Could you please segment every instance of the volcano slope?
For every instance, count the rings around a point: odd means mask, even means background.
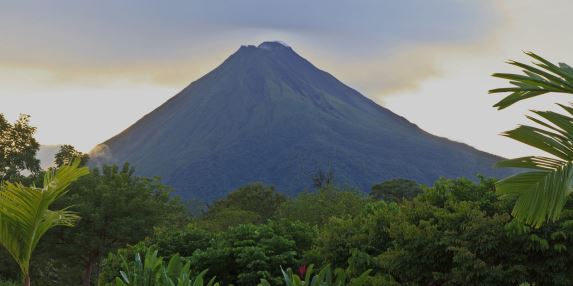
[[[138,175],[159,176],[182,197],[211,201],[242,185],[257,181],[273,185],[281,192],[292,195],[312,186],[312,176],[320,170],[333,170],[336,183],[354,186],[366,191],[374,184],[392,178],[406,178],[431,185],[438,177],[462,177],[474,178],[477,173],[489,176],[501,176],[507,174],[507,170],[493,169],[493,164],[501,158],[477,150],[469,146],[429,134],[403,118],[380,106],[299,56],[293,49],[279,42],[266,42],[258,46],[243,46],[214,70],[188,86],[175,96],[122,132],[98,146],[93,162],[121,164],[126,161],[134,166]]]

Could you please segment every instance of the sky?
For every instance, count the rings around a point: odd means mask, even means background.
[[[555,102],[568,102],[560,96],[544,96],[499,112],[491,106],[501,97],[486,94],[488,89],[505,86],[506,82],[489,77],[492,72],[518,72],[503,62],[509,59],[528,61],[521,51],[534,51],[551,60],[573,63],[573,37],[567,34],[573,2],[569,0],[540,1],[536,0],[309,0],[163,1],[134,0],[66,1],[16,1],[0,0],[0,111],[13,121],[21,113],[32,115],[32,124],[38,128],[37,137],[41,144],[71,144],[85,152],[131,125],[189,84],[217,66],[242,45],[255,44],[269,40],[282,40],[314,64],[378,103],[401,115],[431,133],[471,145],[481,150],[507,157],[538,154],[533,150],[498,134],[526,122],[524,115],[530,109],[552,109]]]

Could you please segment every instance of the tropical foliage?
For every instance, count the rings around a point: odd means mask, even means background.
[[[295,274],[290,267],[286,271],[281,269],[284,279],[284,285],[289,286],[361,286],[366,284],[370,270],[365,272],[356,278],[349,277],[344,269],[337,268],[333,271],[330,265],[323,267],[318,273],[313,275],[314,265],[307,266],[300,266],[298,274]],[[261,283],[257,286],[272,286],[266,279],[261,279]]]
[[[271,186],[267,186],[261,183],[252,183],[231,192],[224,198],[214,202],[209,208],[205,216],[207,219],[203,221],[206,228],[220,228],[223,230],[230,226],[240,223],[262,223],[273,217],[279,206],[286,201],[286,197],[282,194],[278,192]]]
[[[182,258],[178,255],[173,255],[166,266],[162,258],[157,255],[158,251],[153,248],[147,248],[143,260],[140,253],[136,253],[133,262],[128,263],[126,259],[122,256],[122,262],[123,270],[119,271],[119,276],[115,280],[115,286],[124,286],[128,285],[137,286],[216,286],[220,284],[215,282],[215,276],[205,283],[204,275],[207,271],[203,271],[193,278],[190,272],[190,262],[184,262]]]
[[[116,166],[104,166],[92,169],[91,173],[71,185],[69,194],[56,204],[61,205],[74,205],[74,210],[82,214],[82,220],[74,229],[63,229],[47,238],[51,244],[51,248],[46,250],[49,257],[59,264],[61,269],[66,269],[66,276],[62,273],[54,283],[67,284],[79,284],[79,280],[84,285],[90,285],[91,281],[99,270],[99,263],[107,253],[127,244],[133,244],[153,234],[154,228],[167,225],[174,226],[184,226],[188,220],[185,207],[180,201],[169,196],[170,189],[160,183],[157,178],[147,178],[135,176],[135,170],[128,164],[124,164],[121,168]]]
[[[285,221],[272,221],[266,224],[257,225],[249,224],[241,224],[230,228],[223,232],[210,232],[191,225],[186,230],[163,231],[145,242],[147,245],[158,248],[161,255],[168,257],[179,254],[183,255],[190,260],[192,273],[199,273],[205,269],[209,269],[208,275],[215,276],[224,285],[232,284],[237,285],[256,285],[263,278],[268,280],[275,284],[280,283],[280,266],[294,266],[302,263],[304,251],[311,248],[315,232],[307,224]],[[101,274],[102,278],[107,282],[119,271],[118,266],[119,257],[140,251],[143,247],[139,244],[127,249],[121,249],[107,257],[103,264],[106,265]]]
[[[423,192],[422,188],[419,184],[414,181],[406,179],[392,179],[375,185],[371,187],[370,197],[377,200],[383,200],[389,202],[399,202],[405,199],[410,199]]]
[[[499,182],[497,186],[498,193],[502,196],[516,199],[516,203],[512,213],[516,218],[524,222],[538,227],[546,221],[554,221],[559,218],[569,195],[573,190],[571,186],[573,175],[573,107],[569,105],[557,104],[563,109],[562,113],[550,111],[531,111],[535,116],[526,116],[538,126],[523,125],[504,133],[503,135],[548,153],[549,157],[531,156],[508,160],[498,163],[500,167],[521,168],[529,171],[517,174]],[[554,64],[533,53],[526,53],[536,61],[531,65],[513,61],[508,62],[523,70],[524,75],[501,73],[492,74],[496,77],[509,80],[511,87],[490,90],[490,93],[510,93],[494,106],[500,109],[504,109],[520,101],[552,92],[573,94],[573,68],[564,63]]]
[[[267,222],[258,224],[240,224],[224,228],[207,228],[199,221],[211,218],[199,217],[185,228],[157,230],[154,235],[138,244],[110,254],[104,261],[100,276],[112,281],[121,268],[121,255],[130,257],[150,246],[157,247],[160,256],[169,257],[179,254],[191,262],[191,273],[198,273],[208,268],[207,277],[216,276],[221,285],[255,285],[263,279],[272,285],[284,285],[285,279],[281,269],[293,269],[291,279],[296,280],[294,272],[305,265],[331,265],[333,269],[343,269],[346,276],[355,278],[370,270],[364,285],[516,285],[527,282],[537,285],[570,285],[573,281],[569,274],[573,259],[573,212],[565,211],[559,221],[546,224],[539,228],[531,228],[513,219],[510,214],[514,200],[499,200],[495,192],[495,180],[480,178],[479,184],[465,179],[452,180],[442,179],[413,198],[389,203],[384,201],[364,200],[356,206],[358,212],[350,214],[343,208],[336,211],[330,210],[324,224],[315,225],[315,217],[303,213],[316,211],[302,209],[299,219],[279,219],[280,213]],[[352,197],[336,196],[348,199],[341,204],[355,202]],[[307,277],[299,273],[298,277],[303,281]],[[286,204],[299,199],[287,199]]]
[[[359,213],[362,205],[368,200],[363,195],[354,189],[335,187],[331,185],[313,192],[303,192],[296,197],[280,205],[276,213],[276,217],[293,221],[303,221],[312,225],[321,225],[325,223],[333,216],[351,216]]]
[[[568,188],[569,173],[557,167],[569,160],[573,109],[563,106],[568,115],[546,112],[535,112],[542,119],[532,118],[541,128],[520,129],[507,135],[546,151],[556,158],[529,157],[501,162],[502,167],[528,167],[529,171],[501,181],[478,177],[478,183],[465,179],[439,179],[430,188],[411,181],[398,179],[374,185],[370,197],[349,187],[342,188],[330,183],[316,184],[317,190],[304,192],[295,197],[285,197],[271,186],[255,183],[238,189],[207,207],[187,206],[169,195],[170,189],[161,184],[158,178],[138,177],[131,166],[100,166],[87,175],[79,160],[69,167],[65,163],[85,156],[71,147],[62,148],[59,158],[63,165],[46,173],[42,181],[35,171],[27,177],[17,172],[12,181],[3,183],[0,192],[0,242],[4,246],[0,255],[0,285],[13,285],[18,278],[16,264],[29,286],[30,278],[37,285],[218,285],[386,285],[572,285],[571,268],[573,264],[573,211]],[[519,88],[548,88],[528,72],[522,84],[512,80]],[[61,228],[48,232],[54,226],[76,224],[75,228]],[[539,68],[555,68],[539,59]],[[528,97],[521,93],[511,103]],[[29,188],[22,182],[37,182]],[[313,265],[324,266],[317,273]],[[25,133],[33,129],[25,128],[18,131]],[[509,106],[507,101],[499,107]]]
[[[89,172],[87,168],[78,168],[79,160],[71,165],[62,167],[56,171],[46,172],[44,178],[43,187],[39,188],[34,186],[29,187],[18,183],[5,182],[1,185],[0,194],[0,243],[8,252],[18,265],[22,274],[25,285],[30,285],[30,261],[34,250],[43,236],[52,228],[58,226],[74,226],[80,217],[75,213],[70,211],[65,207],[54,211],[49,207],[68,192],[70,184]]]

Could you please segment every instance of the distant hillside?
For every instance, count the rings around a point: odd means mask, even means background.
[[[498,177],[506,171],[492,169],[492,165],[501,158],[477,150],[469,146],[431,135],[405,119],[380,106],[313,65],[285,45],[277,42],[266,42],[258,46],[243,46],[214,70],[188,86],[178,94],[122,132],[99,146],[99,151],[93,162],[121,163],[127,161],[133,164],[139,174],[162,177],[166,183],[174,187],[178,194],[186,198],[194,197],[208,201],[222,196],[233,189],[250,182],[259,181],[274,185],[284,193],[295,194],[311,186],[313,174],[320,170],[333,169],[337,183],[352,185],[367,190],[374,184],[390,178],[410,178],[422,183],[432,183],[440,176],[474,178],[477,173]]]

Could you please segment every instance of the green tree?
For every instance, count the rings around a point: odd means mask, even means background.
[[[69,166],[64,166],[56,172],[47,172],[44,177],[44,188],[26,187],[18,183],[5,182],[1,187],[0,194],[0,243],[10,254],[19,266],[23,277],[24,285],[30,285],[30,262],[33,252],[41,238],[52,228],[58,226],[73,226],[80,217],[69,211],[64,207],[58,210],[51,210],[50,206],[68,192],[69,185],[80,177],[88,173],[88,168],[78,168],[79,161]]]
[[[262,221],[261,217],[257,214],[251,211],[233,208],[222,208],[218,210],[210,212],[205,216],[194,222],[198,226],[205,229],[212,231],[224,231],[231,227],[234,227],[243,224],[260,224]]]
[[[327,170],[319,169],[314,175],[313,173],[312,179],[313,185],[315,189],[321,189],[331,187],[334,183],[335,176],[334,169],[333,171],[331,167]]]
[[[338,216],[338,217],[351,216],[358,214],[367,201],[361,194],[353,190],[341,190],[332,186],[313,192],[305,192],[300,194],[296,197],[282,204],[277,211],[276,217],[286,219],[293,221],[301,221],[313,225],[321,225],[327,222],[331,217]]]
[[[410,199],[414,197],[424,190],[414,181],[406,179],[392,179],[376,185],[372,186],[370,194],[370,197],[376,200],[384,200],[388,202],[399,202],[405,199]]]
[[[19,119],[12,124],[6,120],[3,114],[0,113],[0,181],[5,180],[16,180],[21,176],[21,172],[26,170],[34,174],[38,174],[41,170],[39,161],[36,157],[36,153],[39,149],[39,144],[33,136],[37,128],[29,125],[29,115],[20,115]]]
[[[183,228],[179,228],[157,229],[151,238],[145,241],[148,244],[157,246],[160,255],[167,257],[177,253],[185,257],[191,256],[195,250],[207,248],[210,244],[211,240],[215,238],[215,234],[205,229],[196,226],[192,224],[190,224]]]
[[[82,220],[76,228],[63,230],[51,236],[54,246],[49,252],[65,263],[61,284],[77,284],[80,279],[83,285],[91,285],[92,276],[99,271],[99,263],[106,253],[114,249],[143,240],[146,236],[152,236],[154,227],[185,225],[187,221],[187,213],[183,204],[178,200],[169,197],[170,189],[160,183],[157,178],[148,178],[135,176],[133,168],[126,164],[121,168],[114,166],[105,166],[101,169],[94,169],[90,175],[83,178],[73,185],[69,195],[60,202],[65,205],[73,205],[75,210],[82,215]]]
[[[382,201],[371,203],[362,208],[361,213],[354,217],[332,217],[326,224],[321,227],[317,238],[311,251],[307,252],[305,256],[308,262],[322,265],[330,264],[338,268],[346,268],[350,273],[359,274],[369,269],[377,269],[375,257],[385,251],[391,246],[391,241],[389,235],[389,227],[396,219],[400,209],[398,205],[394,203],[387,203]]]
[[[515,198],[516,202],[512,214],[518,219],[538,227],[547,221],[554,221],[559,218],[569,195],[572,191],[571,182],[573,178],[573,107],[557,104],[566,112],[560,113],[549,111],[532,111],[535,116],[527,116],[532,122],[536,123],[538,127],[523,125],[504,133],[503,135],[548,153],[553,157],[531,156],[502,161],[498,165],[502,167],[521,168],[528,170],[498,182],[497,187],[498,192],[502,197]],[[573,68],[564,63],[554,64],[533,53],[526,53],[535,60],[532,65],[511,61],[509,63],[522,69],[525,75],[501,73],[492,74],[496,77],[511,81],[511,87],[490,90],[489,93],[511,93],[493,106],[503,109],[523,100],[552,92],[573,94]]]
[[[271,186],[267,186],[261,183],[253,183],[240,188],[230,193],[224,198],[215,202],[212,206],[210,206],[206,217],[217,217],[218,214],[230,210],[234,210],[235,214],[242,211],[242,213],[247,212],[255,215],[257,218],[252,221],[254,223],[262,223],[272,217],[280,205],[286,201],[286,197],[277,191]]]
[[[465,179],[455,180],[441,179],[431,188],[411,201],[407,201],[401,205],[399,213],[395,216],[388,229],[391,247],[376,257],[381,271],[392,275],[397,282],[408,285],[517,285],[527,281],[535,285],[571,285],[570,265],[573,261],[571,257],[571,228],[566,225],[572,224],[570,212],[562,217],[565,221],[543,225],[541,229],[529,228],[510,218],[510,212],[514,201],[499,200],[495,194],[495,181],[482,179],[478,185]]]
[[[75,160],[80,160],[80,166],[85,166],[89,159],[89,155],[83,153],[78,151],[71,145],[61,145],[59,151],[55,155],[55,160],[54,162],[58,168],[69,163]]]
[[[208,248],[196,250],[190,258],[192,271],[197,272],[203,269],[209,269],[209,275],[217,276],[224,285],[232,284],[237,285],[256,285],[262,279],[266,279],[275,284],[280,285],[281,278],[280,267],[295,267],[300,263],[302,255],[297,249],[297,243],[292,235],[283,233],[269,225],[240,225],[229,229],[213,240]],[[312,230],[307,227],[308,232]]]
[[[344,268],[353,275],[358,275],[368,269],[373,269],[370,285],[517,285],[527,281],[536,285],[571,285],[570,266],[573,261],[573,230],[572,211],[565,211],[560,221],[543,225],[540,229],[530,228],[511,219],[510,213],[514,200],[500,200],[495,193],[495,180],[481,178],[478,184],[466,179],[441,179],[413,199],[398,203],[374,202],[367,205],[357,216],[342,218],[335,217],[321,227],[313,249],[305,255],[314,263],[321,264],[330,263],[334,266]]]

